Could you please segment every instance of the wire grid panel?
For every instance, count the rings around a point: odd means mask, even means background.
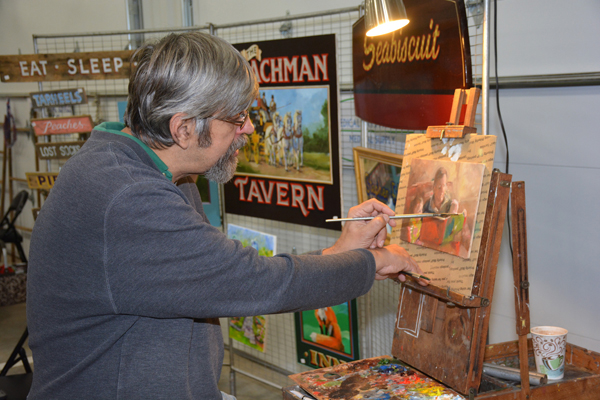
[[[336,34],[338,79],[340,86],[352,87],[352,25],[358,18],[358,7],[355,11],[343,12],[338,14],[310,17],[299,19],[238,26],[229,28],[216,28],[215,34],[231,43],[243,43],[255,41],[261,41],[331,34]]]
[[[41,110],[37,118],[66,116],[71,115],[90,115],[95,125],[105,121],[119,121],[118,103],[127,101],[128,79],[107,79],[102,80],[49,81],[39,83],[39,91],[45,91],[72,88],[84,88],[88,99],[88,103],[67,107],[58,107]],[[128,32],[102,33],[91,34],[42,36],[34,37],[34,46],[36,53],[45,54],[128,50],[134,48],[133,44],[148,40],[153,40],[164,36],[171,31],[165,29],[132,34]],[[58,142],[78,140],[79,135],[53,135],[52,138],[44,137],[39,140],[44,142],[49,141]],[[66,160],[52,160],[45,163],[48,171],[58,171]]]
[[[484,15],[483,4],[483,0],[479,1],[467,1],[467,12],[469,35],[471,57],[473,80],[474,85],[481,87],[484,70],[483,66],[484,56],[483,33],[483,21]],[[483,109],[481,100],[477,106],[475,125],[478,133],[483,133],[482,120]]]
[[[225,214],[226,225],[233,224],[266,233],[277,237],[277,253],[293,253],[300,254],[319,249],[325,248],[333,245],[339,236],[339,232],[331,230],[250,217],[233,214]],[[266,318],[266,327],[265,352],[261,352],[236,341],[232,342],[233,348],[254,358],[290,373],[304,372],[307,368],[297,362],[297,357],[295,343],[295,325],[293,313],[269,315]],[[245,371],[254,375],[267,371],[271,376],[273,371],[266,369],[256,370],[252,368]],[[234,365],[237,369],[244,370],[246,363],[238,364],[237,360],[244,357],[236,357]],[[278,378],[274,380],[258,374],[263,379],[268,379],[272,382],[287,381],[279,374]],[[228,337],[228,331],[227,324],[222,322],[224,337]]]

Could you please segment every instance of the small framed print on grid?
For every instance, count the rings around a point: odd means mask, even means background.
[[[351,301],[334,306],[295,313],[296,343],[298,362],[312,368],[322,368],[337,365],[346,362],[359,360],[359,347],[357,309],[356,298]]]
[[[403,155],[372,149],[361,147],[353,147],[355,175],[357,184],[358,202],[361,203],[372,198],[375,198],[387,205],[393,210],[395,209],[399,180],[403,161]],[[391,233],[391,228],[388,224],[388,235],[387,244]]]

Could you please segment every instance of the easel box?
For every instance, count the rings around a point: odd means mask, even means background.
[[[595,352],[567,343],[565,371],[565,378],[557,381],[550,381],[546,384],[538,386],[532,386],[529,400],[597,400],[600,392],[600,353]],[[472,398],[479,400],[514,400],[521,399],[521,389],[520,384],[490,377],[484,374],[479,393]],[[519,369],[519,358],[518,341],[511,341],[486,346],[484,362],[507,366]],[[299,400],[289,391],[294,390],[298,391],[298,385],[282,388],[283,400]],[[529,370],[535,372],[532,343],[528,340]]]
[[[499,344],[489,346],[485,345],[499,253],[512,179],[510,175],[495,171],[491,177],[484,222],[482,228],[482,246],[478,256],[472,293],[469,297],[431,285],[422,287],[408,278],[401,289],[398,316],[395,327],[391,354],[412,368],[430,377],[441,385],[461,393],[465,399],[494,399],[499,400],[526,399],[525,393],[529,389],[530,399],[560,400],[575,399],[597,399],[600,386],[600,354],[568,344],[566,366],[566,379],[521,390],[520,386],[483,375],[483,364],[487,362],[518,368],[520,359],[528,363],[523,372],[534,370],[532,344],[523,335],[519,342]],[[519,343],[529,346],[519,353]],[[523,186],[523,182],[515,182],[518,188]],[[521,230],[517,229],[516,234],[521,235]]]

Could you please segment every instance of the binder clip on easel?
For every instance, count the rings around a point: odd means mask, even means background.
[[[461,138],[468,134],[477,132],[475,126],[475,116],[480,94],[480,88],[472,88],[468,89],[456,89],[454,96],[450,115],[450,119],[447,125],[437,126],[428,126],[426,133],[426,137],[431,138]],[[466,106],[465,115],[463,125],[459,125],[461,115],[464,106]]]

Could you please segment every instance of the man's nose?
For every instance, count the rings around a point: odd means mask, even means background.
[[[255,128],[251,119],[249,117],[248,119],[244,125],[244,126],[241,132],[247,135],[249,135],[254,132]]]

